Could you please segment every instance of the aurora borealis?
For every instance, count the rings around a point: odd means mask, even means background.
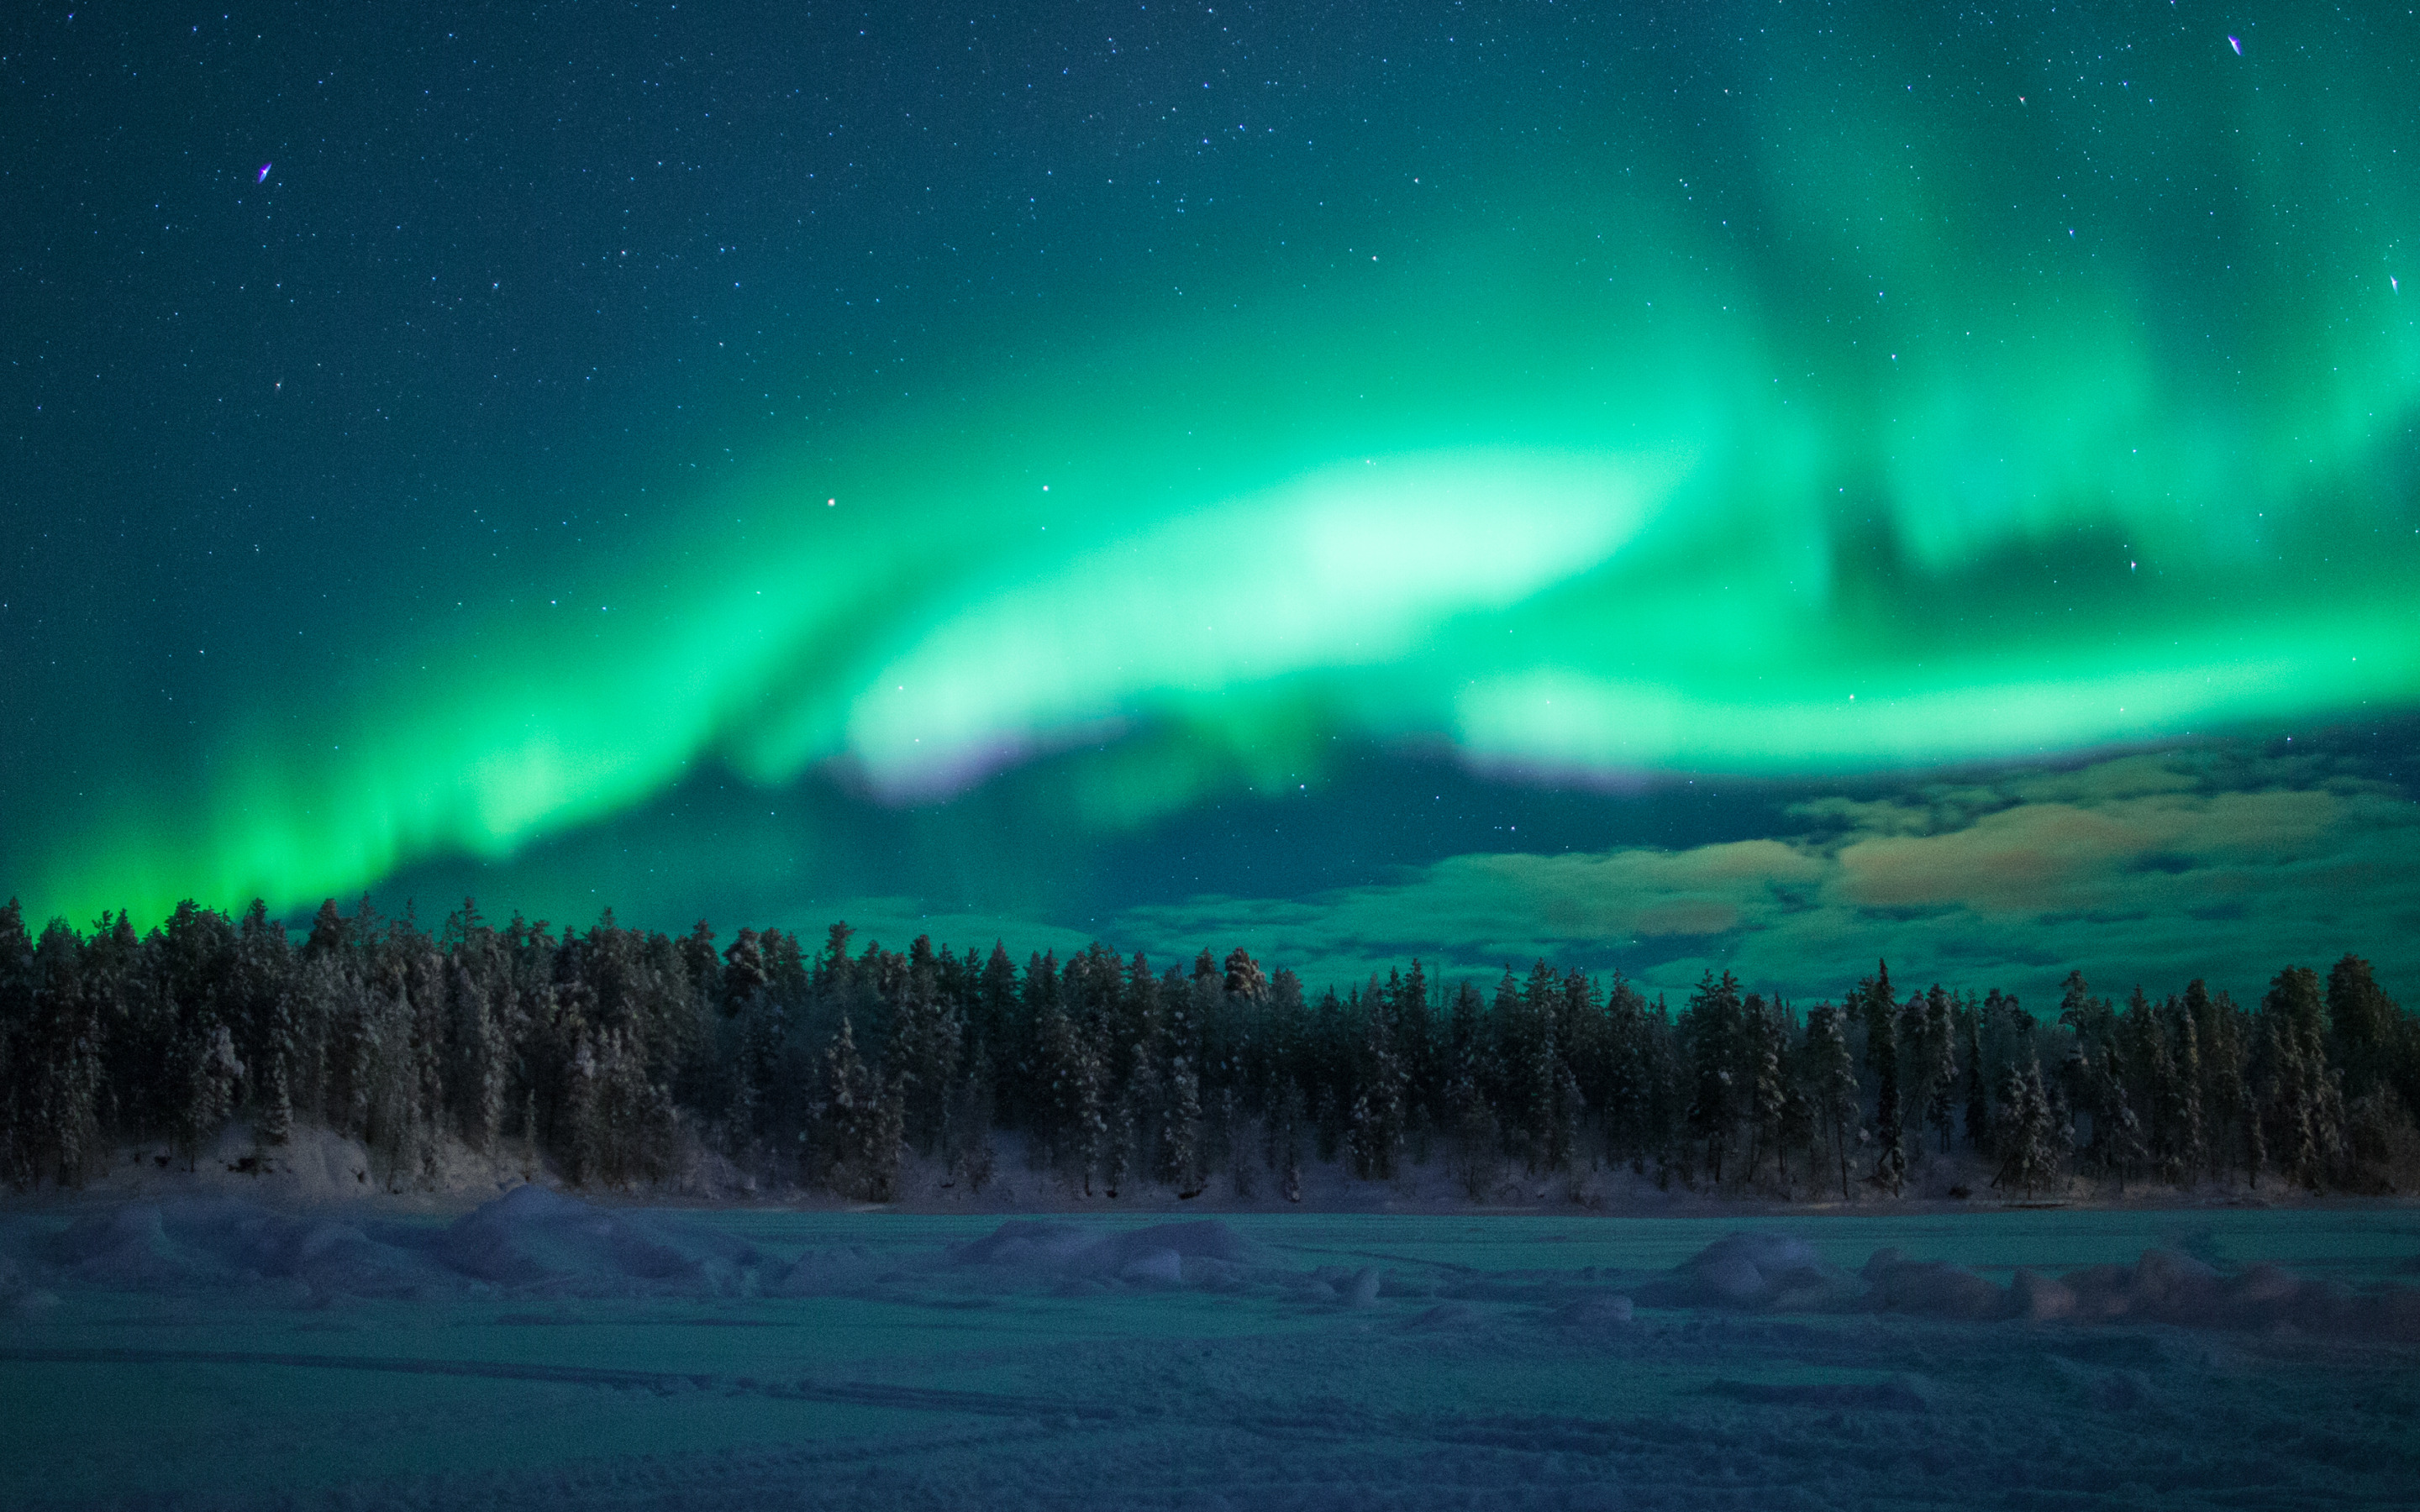
[[[2406,753],[2420,691],[2420,285],[2418,22],[2281,6],[1834,7],[1791,2],[1669,8],[1109,6],[760,12],[576,8],[463,22],[264,8],[177,20],[132,7],[46,7],[6,22],[6,567],[0,567],[0,875],[37,916],[358,894],[676,926],[764,919],[1185,951],[1234,939],[1321,970],[1417,953],[1475,970],[1534,952],[1679,980],[1714,961],[1809,995],[1869,954],[2035,991],[2051,964],[2227,978],[2357,949],[2408,995],[2420,910]]]

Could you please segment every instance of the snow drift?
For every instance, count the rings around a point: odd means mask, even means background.
[[[973,1240],[876,1253],[861,1245],[779,1254],[717,1225],[713,1215],[598,1206],[534,1185],[520,1187],[445,1225],[283,1213],[226,1196],[89,1207],[63,1226],[29,1211],[0,1220],[0,1298],[22,1312],[60,1292],[237,1293],[268,1303],[489,1294],[563,1298],[880,1295],[901,1301],[1040,1292],[1074,1295],[1190,1290],[1239,1292],[1343,1309],[1373,1309],[1388,1298],[1419,1303],[1418,1327],[1449,1325],[1462,1302],[1534,1302],[1568,1326],[1621,1326],[1639,1308],[1703,1312],[1892,1314],[1951,1321],[2070,1326],[2134,1322],[2195,1329],[2275,1330],[2420,1342],[2420,1288],[2397,1279],[2357,1288],[2260,1262],[2227,1272],[2169,1247],[2147,1248],[2133,1264],[2096,1264],[2053,1275],[2015,1267],[2004,1284],[1974,1267],[1880,1249],[1856,1272],[1833,1263],[1803,1234],[1733,1232],[1668,1270],[1446,1274],[1443,1279],[1404,1280],[1380,1265],[1314,1264],[1218,1219],[1127,1227],[1014,1219]]]

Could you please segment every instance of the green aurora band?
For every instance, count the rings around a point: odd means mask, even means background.
[[[2348,37],[2301,39],[2281,20],[2237,59],[2216,27],[2097,57],[1968,34],[1955,66],[1886,39],[1802,60],[1803,33],[1745,39],[1715,149],[1605,107],[1592,138],[1466,164],[1454,189],[1404,186],[1382,228],[1282,282],[1219,258],[1151,326],[1106,322],[1058,358],[851,417],[690,505],[687,531],[616,544],[553,601],[470,611],[370,693],[301,714],[282,701],[229,726],[201,790],[158,793],[35,856],[27,904],[81,918],[110,906],[154,918],[182,896],[302,906],[434,856],[490,856],[618,812],[713,764],[769,785],[818,770],[892,802],[947,795],[1038,752],[1106,742],[1112,753],[1067,800],[1069,824],[1131,826],[1231,784],[1311,783],[1332,735],[1450,747],[1484,768],[1562,781],[1678,769],[1801,775],[2025,756],[2408,704],[2420,690],[2420,540],[2412,428],[2420,396],[2420,256],[2414,95]]]

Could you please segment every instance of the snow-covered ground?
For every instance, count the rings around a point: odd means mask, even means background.
[[[2407,1206],[1665,1217],[1233,1212],[1194,1220],[609,1208],[526,1186],[459,1215],[365,1205],[290,1209],[195,1190],[0,1212],[0,1505],[419,1507],[1721,1507],[2412,1505],[2420,1481],[2420,1211]]]

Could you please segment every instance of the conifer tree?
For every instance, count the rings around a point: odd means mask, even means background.
[[[1404,1142],[1405,1076],[1392,1046],[1389,1019],[1385,999],[1374,994],[1365,1001],[1366,1029],[1356,1082],[1357,1088],[1347,1135],[1355,1174],[1363,1180],[1391,1180]]]
[[[1936,982],[1924,998],[1922,1079],[1925,1085],[1924,1110],[1926,1122],[1936,1134],[1939,1152],[1947,1153],[1951,1148],[1958,1073],[1956,1018],[1952,995]]]
[[[2038,1059],[2029,1059],[2023,1068],[2009,1067],[1997,1122],[2002,1133],[2003,1161],[1993,1183],[1994,1187],[2020,1189],[2028,1200],[2055,1177],[2060,1159],[2059,1119],[2049,1096]]]
[[[1687,1116],[1690,1136],[1701,1142],[1712,1184],[1720,1189],[1725,1160],[1742,1112],[1742,1072],[1745,1057],[1743,1008],[1736,980],[1728,970],[1718,981],[1709,970],[1702,974],[1681,1018],[1680,1028],[1687,1048],[1692,1082]]]
[[[1838,1165],[1842,1199],[1850,1198],[1850,1144],[1860,1140],[1860,1090],[1843,1024],[1844,1011],[1824,1003],[1808,1011],[1800,1079],[1815,1115],[1818,1128],[1827,1135]]]
[[[1650,1031],[1645,1001],[1634,986],[1617,975],[1606,1000],[1598,1086],[1583,1088],[1603,1121],[1609,1159],[1630,1162],[1635,1172],[1643,1171],[1643,1160],[1652,1141],[1646,1127],[1652,1102]]]
[[[1743,1178],[1751,1186],[1762,1163],[1768,1157],[1775,1162],[1776,1184],[1787,1187],[1784,1135],[1789,1101],[1788,1079],[1783,1064],[1789,1049],[1787,1027],[1780,1006],[1768,1006],[1759,995],[1749,995],[1743,1006],[1743,1103],[1748,1130],[1748,1152]]]
[[[2202,1089],[2206,1079],[2200,1050],[2199,1031],[2195,1014],[2182,1003],[2171,998],[2170,1030],[2174,1040],[2177,1102],[2179,1180],[2188,1185],[2199,1180],[2209,1163],[2208,1130]]]
[[[1205,1186],[1200,1079],[1189,1057],[1178,1057],[1170,1076],[1170,1106],[1165,1127],[1160,1176],[1163,1182],[1174,1189],[1180,1199],[1196,1197]]]
[[[2325,995],[2329,1051],[2334,1064],[2341,1069],[2344,1097],[2349,1101],[2361,1099],[2388,1083],[2394,1061],[2399,1009],[2379,986],[2369,963],[2348,952],[2330,969]]]
[[[952,1006],[940,1000],[938,962],[928,936],[919,936],[909,951],[903,1000],[898,1004],[889,1056],[891,1065],[904,1090],[908,1142],[919,1154],[931,1156],[940,1145],[962,1051],[964,1027]]]
[[[1287,1201],[1298,1203],[1302,1200],[1300,1178],[1303,1154],[1302,1133],[1308,1113],[1299,1082],[1288,1075],[1272,1101],[1264,1122],[1264,1147],[1266,1163],[1278,1180],[1280,1193]]]
[[[46,1074],[36,1026],[35,949],[23,925],[21,904],[13,896],[0,911],[0,1180],[19,1189],[39,1179],[41,1165],[38,1081]]]
[[[1388,1004],[1394,1049],[1404,1072],[1406,1118],[1425,1129],[1433,1125],[1441,1112],[1441,1065],[1435,1015],[1430,997],[1432,985],[1419,960],[1415,956],[1406,974],[1392,994]]]
[[[845,1014],[825,1053],[820,1097],[808,1141],[812,1178],[840,1196],[856,1201],[889,1202],[896,1196],[904,1120],[902,1102],[895,1085],[886,1088],[859,1054],[850,1019]]]
[[[1964,1132],[1970,1149],[1987,1154],[1993,1149],[1994,1137],[1983,1050],[1983,1026],[1987,1017],[1995,1018],[2000,1011],[2000,994],[1995,988],[1980,1007],[1975,1006],[1970,994],[1969,1004],[1961,1013],[1961,1027],[1964,1044],[1965,1074],[1963,1078],[1965,1097]]]
[[[1502,1130],[1497,1117],[1473,1077],[1466,1073],[1456,1079],[1448,1093],[1454,1120],[1454,1170],[1458,1184],[1471,1202],[1484,1201],[1494,1193],[1501,1174]]]
[[[75,1187],[106,1163],[99,1118],[101,1066],[97,1002],[85,979],[82,944],[63,919],[54,919],[45,928],[32,960],[31,1018],[19,1056],[24,1058],[24,1083],[10,1088],[7,1100],[30,1114],[30,1180],[48,1177],[61,1186]]]
[[[2316,974],[2305,967],[2288,967],[2275,977],[2263,999],[2260,1015],[2264,1029],[2265,1094],[2263,1101],[2268,1149],[2290,1179],[2314,1189],[2320,1183],[2339,1140],[2341,1103],[2335,1096],[2326,1055],[2321,991]]]
[[[1906,1165],[1897,1027],[1899,1011],[1888,978],[1886,963],[1881,963],[1877,977],[1863,984],[1860,992],[1867,1032],[1867,1061],[1876,1079],[1876,1108],[1874,1134],[1877,1150],[1875,1168],[1868,1180],[1897,1196],[1902,1189]]]
[[[945,1147],[947,1175],[943,1185],[964,1184],[969,1193],[980,1195],[995,1177],[996,1154],[992,1139],[994,1109],[991,1078],[986,1070],[987,1057],[979,1041],[961,1078],[953,1103]]]

